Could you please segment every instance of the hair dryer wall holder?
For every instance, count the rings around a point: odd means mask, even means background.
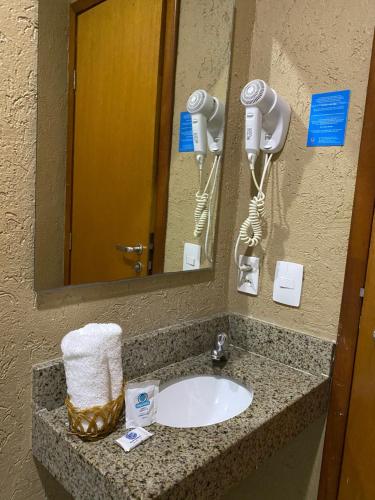
[[[222,129],[218,136],[214,138],[210,132],[209,128],[208,127],[207,133],[208,143],[208,147],[211,153],[218,155],[222,154],[223,146],[223,131]]]
[[[260,142],[260,150],[266,153],[273,154],[280,152],[284,146],[289,127],[291,112],[290,106],[280,99],[278,99],[275,115],[270,122],[277,123],[271,127],[267,127],[267,115],[264,116],[262,126]],[[272,110],[271,112],[268,114],[272,114]]]

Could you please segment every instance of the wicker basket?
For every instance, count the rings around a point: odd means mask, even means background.
[[[65,404],[67,408],[70,429],[70,433],[76,435],[85,440],[95,440],[105,436],[112,432],[116,427],[120,419],[124,404],[124,385],[120,395],[115,399],[102,406],[95,406],[90,408],[80,409],[76,408],[72,403],[69,396],[65,399]]]

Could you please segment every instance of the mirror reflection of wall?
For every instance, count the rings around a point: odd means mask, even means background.
[[[225,102],[228,79],[233,11],[233,0],[205,0],[198,3],[191,0],[134,0],[126,2],[122,0],[39,0],[38,123],[36,206],[35,289],[46,289],[75,284],[120,280],[183,269],[185,243],[194,243],[202,246],[202,239],[193,235],[198,172],[193,153],[178,153],[179,112],[186,111],[186,101],[193,90],[202,87]],[[216,210],[215,201],[212,214],[210,241],[213,246]],[[203,250],[199,268],[210,267]],[[175,68],[173,52],[177,47],[177,28],[178,32],[178,50]],[[175,7],[180,4],[179,15]]]
[[[194,212],[196,205],[195,195],[199,186],[199,173],[192,153],[178,153],[180,111],[186,110],[186,103],[188,98],[195,89],[203,89],[217,97],[225,104],[226,100],[231,50],[231,41],[233,6],[233,0],[221,0],[205,1],[197,3],[193,0],[183,0],[181,4],[178,52],[176,75],[175,98],[169,192],[167,236],[166,243],[164,272],[173,272],[181,270],[183,252],[185,243],[204,245],[205,234],[198,238],[194,238]],[[201,263],[201,267],[211,267],[206,258]],[[202,176],[206,179],[209,171],[208,164]],[[211,227],[215,228],[215,210]],[[210,154],[207,162],[213,158]]]

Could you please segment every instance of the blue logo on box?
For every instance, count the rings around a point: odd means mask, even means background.
[[[191,116],[189,112],[181,112],[180,115],[179,143],[179,152],[194,152],[194,147],[192,127],[192,121]]]
[[[138,403],[136,403],[135,407],[137,408],[141,408],[150,405],[150,402],[148,398],[148,394],[145,392],[139,394],[137,400],[138,398]]]
[[[343,146],[345,142],[345,138],[350,97],[350,90],[338,91],[314,94],[312,95],[310,115],[307,142],[307,147],[320,146]]]
[[[127,433],[125,437],[128,439],[133,440],[137,438],[138,436],[137,432],[131,431]]]

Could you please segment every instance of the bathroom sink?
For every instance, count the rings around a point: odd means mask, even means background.
[[[253,396],[253,391],[251,387],[248,388],[229,378],[209,375],[196,375],[173,380],[162,386],[160,391],[158,400],[157,423],[170,427],[187,428],[208,426],[225,421],[240,414],[248,408],[252,402]]]

